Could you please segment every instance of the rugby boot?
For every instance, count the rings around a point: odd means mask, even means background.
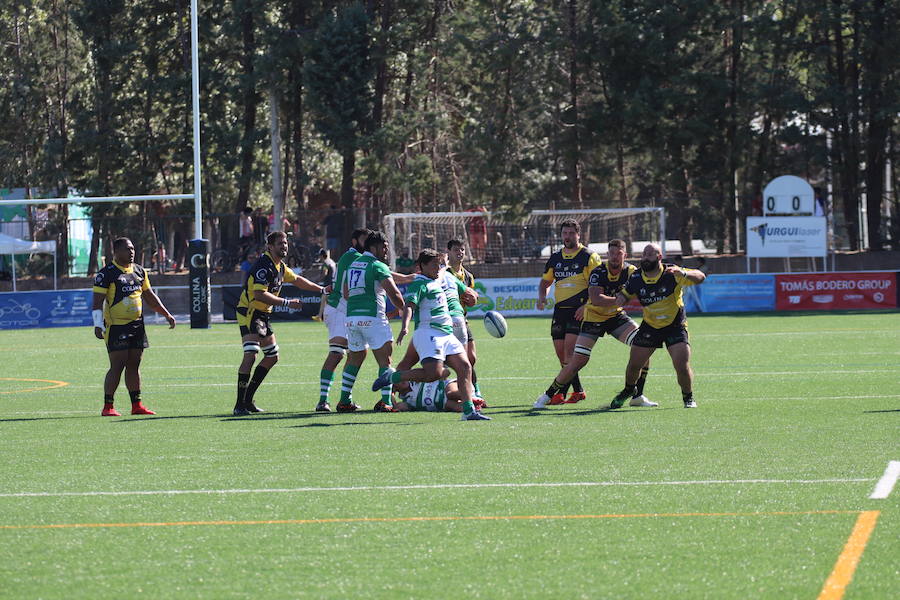
[[[633,387],[627,387],[619,392],[610,403],[608,409],[619,409],[632,397],[633,393]]]
[[[373,410],[375,412],[398,412],[392,405],[385,404],[381,399],[374,405]]]
[[[461,416],[461,421],[470,421],[491,420],[491,418],[477,411],[475,411],[467,415],[464,412]]]
[[[237,403],[233,410],[233,416],[246,416],[250,414],[245,404],[241,403]]]
[[[696,408],[697,406],[696,402],[695,402],[692,397],[691,399],[685,400],[684,403],[684,407],[687,408]]]
[[[147,408],[141,403],[136,403],[132,405],[131,414],[134,415],[155,415],[155,412]]]
[[[582,391],[583,392],[572,392],[569,396],[565,401],[565,403],[569,403],[574,404],[586,399],[586,393]]]
[[[479,398],[474,398],[473,400],[473,404],[476,410],[476,411],[480,411],[487,407],[486,403],[483,399]]]
[[[250,413],[261,413],[265,412],[265,410],[258,407],[251,401],[250,403],[246,405],[246,410]]]
[[[546,404],[555,406],[556,405],[561,405],[566,403],[565,397],[563,393],[558,393],[553,395],[549,402]]]
[[[395,369],[389,367],[380,375],[376,379],[373,384],[371,388],[373,392],[377,392],[383,388],[389,386],[391,383],[391,377],[395,371]]]
[[[100,415],[105,416],[111,416],[116,417],[121,415],[114,407],[112,404],[105,404]]]
[[[320,402],[316,405],[315,410],[317,412],[332,412],[332,410],[328,402]]]
[[[653,402],[648,399],[643,395],[639,395],[631,398],[629,405],[633,407],[659,407],[658,403]]]
[[[545,393],[540,396],[533,404],[533,408],[538,409],[542,409],[546,407],[546,406],[551,400],[550,396]]]
[[[339,403],[336,408],[337,413],[349,413],[357,411],[360,407],[356,404],[352,402],[346,403]]]

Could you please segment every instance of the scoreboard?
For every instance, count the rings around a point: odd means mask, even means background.
[[[796,176],[787,175],[774,178],[765,188],[763,192],[763,215],[768,216],[811,216],[815,214],[814,209],[815,202],[814,191],[808,182]]]

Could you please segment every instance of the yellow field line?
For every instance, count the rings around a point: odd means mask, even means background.
[[[267,520],[235,520],[121,523],[81,523],[30,525],[0,525],[0,529],[8,530],[37,529],[106,528],[156,527],[191,526],[238,525],[275,525],[353,523],[389,523],[412,522],[457,521],[547,520],[644,518],[657,517],[669,518],[680,517],[737,517],[821,515],[828,514],[859,514],[859,511],[828,510],[815,511],[691,513],[602,514],[598,515],[521,515],[499,516],[435,516],[413,517],[379,517]]]
[[[12,378],[11,378],[1,377],[0,381],[16,381],[39,382],[50,383],[54,385],[11,391],[2,391],[0,394],[8,394],[47,390],[62,387],[69,385],[69,382],[60,381],[45,379]]]
[[[830,575],[826,581],[819,595],[817,600],[840,600],[851,581],[871,534],[875,527],[880,511],[865,511],[860,513],[855,525]]]

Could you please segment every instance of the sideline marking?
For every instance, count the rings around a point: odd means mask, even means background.
[[[852,580],[855,571],[879,516],[881,511],[863,511],[859,515],[855,525],[831,573],[825,583],[819,595],[817,600],[840,600]]]
[[[236,521],[223,520],[205,521],[155,522],[117,523],[85,523],[26,525],[0,525],[0,530],[97,528],[165,527],[184,526],[237,525],[257,525],[375,523],[425,522],[448,521],[494,521],[539,520],[602,519],[640,518],[663,517],[667,518],[680,517],[735,517],[829,515],[858,514],[860,511],[823,510],[821,511],[765,512],[685,513],[608,514],[594,515],[519,515],[497,516],[454,516],[410,517],[375,517],[271,520]]]
[[[719,480],[656,481],[620,482],[613,481],[601,482],[546,482],[510,483],[435,484],[374,486],[313,487],[283,488],[245,489],[154,490],[116,491],[58,492],[34,492],[0,493],[0,497],[54,497],[77,496],[130,496],[153,495],[217,494],[291,493],[361,491],[393,491],[447,489],[520,488],[585,487],[644,486],[672,485],[677,486],[731,484],[809,484],[832,483],[855,483],[872,481],[873,477],[847,479],[783,480],[771,479]]]
[[[27,392],[40,391],[58,388],[61,387],[68,386],[69,382],[60,381],[45,379],[15,378],[0,377],[0,381],[16,381],[39,382],[49,383],[54,385],[11,391],[2,391],[0,394],[15,394]]]
[[[883,475],[876,485],[873,492],[869,497],[871,499],[886,499],[891,493],[900,475],[900,461],[889,461],[887,466]]]

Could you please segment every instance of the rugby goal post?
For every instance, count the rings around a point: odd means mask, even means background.
[[[580,223],[583,242],[596,252],[605,255],[607,241],[620,237],[632,246],[632,252],[641,252],[644,244],[651,242],[662,243],[665,239],[665,209],[660,207],[635,208],[548,210],[534,210],[521,220],[506,220],[486,211],[417,213],[398,213],[386,215],[383,220],[385,233],[391,246],[391,267],[397,269],[398,257],[407,262],[415,258],[420,249],[430,247],[444,252],[448,240],[459,239],[467,244],[470,260],[474,262],[503,263],[543,260],[563,245],[559,230],[564,220],[573,219]]]

